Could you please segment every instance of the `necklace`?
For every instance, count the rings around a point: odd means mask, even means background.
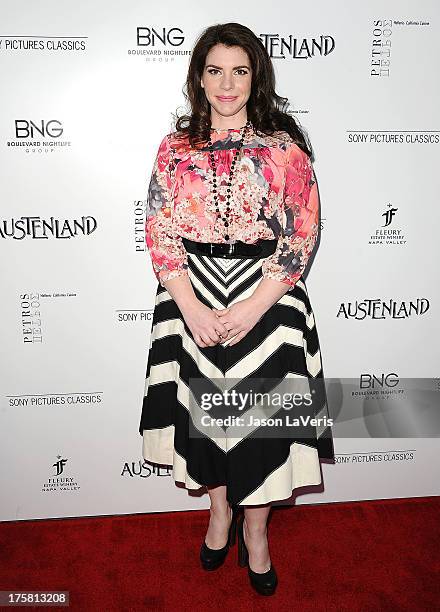
[[[228,233],[230,210],[230,206],[229,202],[231,194],[231,186],[235,163],[242,147],[247,133],[252,127],[250,120],[248,120],[244,126],[240,130],[241,137],[237,144],[237,145],[231,165],[226,192],[226,209],[224,215],[225,215],[222,219],[226,228],[224,238],[226,242],[230,244],[235,241],[230,240],[230,237]],[[213,149],[213,144],[210,136],[208,143],[210,159],[210,164],[213,171],[213,196],[216,208],[217,218],[221,218],[221,213],[219,209],[219,202],[217,192],[217,184],[216,180],[217,176],[217,171]]]

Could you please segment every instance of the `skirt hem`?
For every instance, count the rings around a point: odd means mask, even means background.
[[[239,500],[231,498],[229,493],[228,501],[232,504],[239,505],[258,505],[290,499],[295,490],[307,486],[317,486],[323,482],[318,452],[316,448],[293,441],[290,446],[289,456],[283,463],[275,468],[254,491],[250,492],[245,498]],[[150,463],[172,467],[172,477],[174,481],[184,484],[188,490],[199,490],[211,485],[204,483],[200,483],[189,474],[185,458],[174,449],[174,424],[163,428],[144,430],[143,435],[143,458]]]

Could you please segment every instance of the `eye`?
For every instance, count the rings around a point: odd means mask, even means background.
[[[238,68],[237,73],[240,73],[240,76],[244,75],[243,76],[248,74],[248,71],[245,69],[239,69]],[[219,72],[219,70],[217,69],[211,68],[206,71],[210,74],[214,74]]]

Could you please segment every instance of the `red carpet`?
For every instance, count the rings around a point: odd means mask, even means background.
[[[340,503],[274,508],[269,527],[271,556],[279,576],[279,584],[275,596],[265,598],[251,591],[246,568],[237,567],[237,545],[231,549],[224,566],[213,572],[205,572],[199,567],[198,552],[207,527],[208,510],[123,516],[23,521],[0,523],[0,590],[70,590],[70,610],[109,612],[115,610],[127,612],[146,610],[270,610],[312,612],[433,611],[440,608],[440,497],[406,499]]]

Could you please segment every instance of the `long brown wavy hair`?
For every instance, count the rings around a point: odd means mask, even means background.
[[[185,99],[190,108],[190,113],[179,117],[175,121],[177,137],[188,137],[190,146],[194,148],[200,143],[205,143],[209,140],[211,127],[210,106],[201,83],[207,55],[211,48],[219,43],[228,46],[239,46],[246,52],[251,63],[252,71],[251,93],[246,105],[247,117],[257,131],[270,135],[279,130],[286,131],[300,148],[310,156],[312,155],[312,146],[305,130],[288,111],[289,104],[288,99],[280,96],[275,92],[275,74],[269,54],[261,41],[249,28],[240,23],[230,23],[213,25],[204,30],[197,40],[193,49],[187,76],[183,91]]]

